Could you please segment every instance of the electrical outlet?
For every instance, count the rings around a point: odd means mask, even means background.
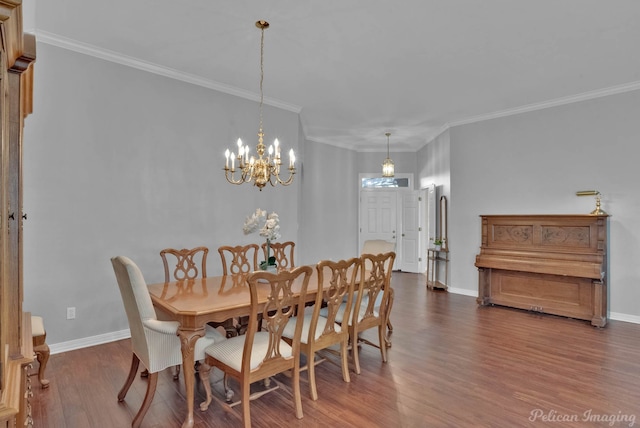
[[[75,319],[76,315],[76,308],[74,307],[68,307],[67,310],[67,318],[68,320],[73,319]]]

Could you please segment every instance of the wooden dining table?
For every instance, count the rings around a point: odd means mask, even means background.
[[[194,424],[193,416],[195,395],[194,391],[195,377],[195,368],[194,349],[196,341],[205,334],[205,325],[209,322],[222,322],[231,318],[250,315],[250,293],[246,279],[248,274],[237,274],[235,275],[217,276],[198,279],[152,284],[148,286],[152,301],[159,319],[177,321],[179,325],[178,332],[181,342],[181,349],[183,360],[183,369],[186,394],[187,413],[182,428],[192,428]],[[306,301],[314,301],[318,287],[318,277],[315,265],[307,288]],[[269,284],[258,287],[258,303],[264,305],[267,301],[269,290]],[[295,297],[299,296],[303,275],[300,275],[291,287]]]

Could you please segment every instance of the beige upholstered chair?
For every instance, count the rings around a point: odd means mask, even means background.
[[[278,269],[291,269],[295,267],[294,256],[294,251],[295,243],[292,241],[286,241],[284,242],[270,242],[270,255],[276,259]],[[267,249],[267,244],[263,242],[262,247],[265,260],[268,260]]]
[[[129,323],[133,355],[130,371],[126,381],[118,395],[118,400],[123,401],[135,377],[140,361],[147,368],[149,373],[146,393],[142,404],[132,423],[132,427],[139,427],[153,399],[158,379],[158,373],[166,368],[182,364],[182,358],[180,340],[177,335],[178,323],[173,321],[158,321],[143,275],[135,263],[126,257],[119,256],[111,259]],[[204,349],[211,344],[225,341],[224,337],[215,329],[208,327],[205,335],[196,342],[194,356],[196,360],[202,360],[204,356]]]
[[[292,374],[292,385],[296,418],[303,418],[299,379],[300,354],[299,348],[303,319],[299,317],[291,345],[282,339],[283,328],[298,308],[303,309],[306,290],[313,269],[307,265],[293,270],[274,273],[260,271],[249,274],[247,280],[250,290],[251,302],[248,328],[246,334],[228,339],[224,342],[216,343],[206,348],[206,359],[199,369],[200,377],[203,381],[207,395],[206,401],[201,404],[201,410],[206,410],[212,398],[210,385],[207,380],[210,367],[217,367],[225,373],[225,389],[228,389],[227,380],[229,376],[237,380],[240,385],[243,422],[246,428],[251,427],[250,408],[250,400],[263,395],[265,391],[250,396],[250,385],[255,382],[266,379],[276,374],[290,370]],[[268,297],[263,309],[265,329],[258,331],[260,301],[258,295],[258,288],[262,297],[268,292]],[[297,298],[292,295],[292,285],[298,277],[302,277],[301,295]]]
[[[350,382],[348,359],[349,332],[346,325],[341,326],[342,319],[349,319],[353,302],[353,298],[356,279],[362,277],[361,266],[361,259],[353,258],[348,260],[319,262],[316,267],[318,274],[318,290],[313,308],[307,308],[303,316],[304,320],[300,342],[300,350],[307,356],[307,365],[300,370],[308,370],[310,393],[312,399],[317,400],[318,396],[315,378],[316,352],[338,344],[340,348],[342,374],[344,382]],[[297,317],[293,317],[289,321],[283,335],[289,342],[293,339],[297,322]]]
[[[218,248],[223,268],[223,275],[252,272],[258,269],[258,261],[257,259],[259,247],[257,244],[249,244],[244,246],[222,246]],[[227,263],[227,256],[229,260]]]
[[[163,263],[165,275],[164,281],[167,282],[173,281],[188,280],[207,277],[207,264],[208,248],[203,246],[190,249],[183,249],[179,250],[171,248],[163,249],[160,253]],[[212,322],[208,324],[213,327],[224,327],[227,337],[237,336],[237,329],[235,328],[233,319],[229,319],[218,323]],[[175,267],[170,267],[171,263],[175,263]]]
[[[395,259],[395,252],[389,252],[385,254],[362,254],[362,260],[363,266],[370,266],[366,276],[362,277],[355,297],[356,301],[348,328],[352,345],[352,351],[356,373],[360,374],[360,368],[357,343],[363,343],[368,344],[379,348],[383,362],[387,361],[385,337],[388,311],[387,306],[389,301],[388,296],[390,289],[391,270]],[[372,328],[378,328],[378,344],[360,338],[359,333]],[[378,297],[382,293],[382,298]]]
[[[46,331],[44,325],[43,317],[31,315],[32,339],[33,349],[39,364],[38,373],[38,379],[40,384],[43,389],[49,387],[49,380],[44,378],[46,367],[50,354],[50,349],[46,342]]]
[[[383,240],[368,240],[363,243],[363,248],[361,254],[384,254],[390,252],[395,252],[396,243]],[[394,292],[392,288],[388,294],[387,311],[388,309],[387,318],[387,327],[390,333],[394,330],[390,320],[390,315],[394,299]],[[365,270],[369,270],[370,266],[365,265]],[[380,306],[380,301],[376,302],[377,306]],[[390,341],[386,342],[390,347]],[[393,265],[390,269],[393,270]],[[383,297],[381,293],[380,298]]]

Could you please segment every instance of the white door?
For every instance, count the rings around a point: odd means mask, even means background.
[[[400,214],[402,219],[401,224],[401,234],[398,241],[401,246],[401,255],[402,253],[401,263],[395,265],[400,266],[400,270],[407,272],[411,272],[416,273],[420,272],[420,257],[421,255],[419,215],[420,217],[420,201],[419,192],[415,191],[405,192],[401,193],[402,203]]]
[[[392,242],[396,242],[397,204],[397,195],[396,191],[370,190],[372,191],[361,191],[360,196],[360,222],[359,249],[362,249],[364,241],[372,239],[380,239]]]

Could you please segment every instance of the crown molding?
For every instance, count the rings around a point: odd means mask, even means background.
[[[575,103],[631,91],[640,90],[640,81],[638,81],[583,93],[532,104],[495,112],[466,118],[460,120],[452,121],[447,123],[447,128],[509,116],[548,108]]]
[[[260,102],[259,94],[239,88],[187,73],[141,60],[112,51],[43,31],[39,30],[36,33],[36,41],[108,61],[165,77],[217,91],[253,101]],[[298,114],[301,112],[302,107],[273,98],[265,97],[263,101],[265,104]]]

